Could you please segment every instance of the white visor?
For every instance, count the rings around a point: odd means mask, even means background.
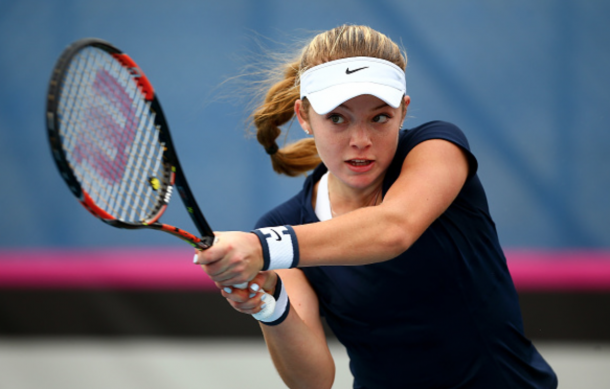
[[[405,73],[400,67],[388,61],[370,57],[351,57],[325,63],[309,69],[300,76],[300,91],[301,99],[307,97],[315,112],[321,115],[326,114],[348,100],[361,95],[368,94],[375,96],[394,108],[399,108],[406,91]]]

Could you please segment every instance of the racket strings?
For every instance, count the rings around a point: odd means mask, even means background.
[[[101,123],[102,131],[108,124],[107,115],[101,115],[99,109],[91,109],[90,103],[95,97],[90,88],[83,88],[83,85],[89,86],[91,81],[86,78],[88,74],[87,69],[97,66],[91,61],[95,56],[83,56],[84,61],[78,61],[76,70],[67,74],[74,74],[73,84],[78,89],[70,91],[76,96],[87,97],[78,99],[67,98],[63,101],[70,101],[75,103],[71,106],[71,113],[75,114],[76,118],[70,118],[65,123],[74,123],[77,129],[87,129],[84,137],[72,136],[73,142],[78,140],[77,159],[86,158],[88,154],[95,163],[82,163],[75,166],[84,170],[79,176],[93,178],[90,183],[95,185],[86,185],[86,182],[82,182],[94,201],[116,216],[118,210],[110,204],[125,204],[124,197],[121,202],[117,196],[120,192],[110,193],[111,187],[98,178],[101,171],[103,177],[116,183],[118,174],[118,163],[114,166],[106,162],[115,160],[118,154],[116,146],[110,143],[108,137],[101,137],[97,127],[90,124]],[[125,121],[116,115],[113,116],[117,125],[125,125]],[[113,108],[106,104],[106,111]],[[87,113],[84,119],[81,113]],[[69,128],[66,124],[65,129]]]
[[[144,100],[130,72],[103,50],[88,48],[79,53],[68,70],[63,81],[59,110],[60,130],[66,155],[78,179],[97,205],[119,220],[130,222],[146,221],[159,210],[161,197],[164,191],[164,177],[168,176],[162,160],[163,148],[158,139],[158,131],[155,125],[155,113],[151,111],[150,104]]]

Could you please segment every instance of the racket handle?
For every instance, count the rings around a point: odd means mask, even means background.
[[[268,296],[264,298],[266,299],[265,306],[262,310],[257,313],[251,315],[257,320],[263,320],[263,321],[267,319],[271,316],[275,309],[276,302],[274,298],[270,295],[266,293],[263,294]],[[241,283],[233,286],[239,289],[246,289],[248,285],[248,281],[244,283]]]

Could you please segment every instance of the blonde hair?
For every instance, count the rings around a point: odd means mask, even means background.
[[[276,140],[281,133],[280,127],[290,121],[294,116],[294,104],[300,97],[299,76],[310,68],[330,61],[357,56],[374,57],[390,61],[405,71],[407,62],[406,54],[391,40],[385,35],[366,26],[344,25],[315,36],[301,51],[297,58],[279,66],[283,78],[273,83],[266,92],[264,100],[254,111],[251,116],[255,127],[257,139],[271,157],[273,169],[278,173],[290,176],[297,176],[313,169],[321,162],[313,138],[305,138],[279,149]],[[308,100],[303,100],[303,113],[309,112]]]

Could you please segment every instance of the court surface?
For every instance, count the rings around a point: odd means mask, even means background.
[[[21,389],[105,389],[109,388],[184,389],[198,388],[231,389],[281,388],[285,387],[276,373],[261,340],[244,339],[214,340],[190,339],[181,340],[139,339],[110,340],[98,339],[79,339],[59,340],[51,339],[21,340],[0,338],[0,388]],[[610,388],[610,343],[556,343],[544,342],[536,345],[558,374],[561,388],[595,389]],[[337,377],[333,388],[351,388],[351,378],[347,366],[347,358],[340,344],[330,343],[337,365]]]

